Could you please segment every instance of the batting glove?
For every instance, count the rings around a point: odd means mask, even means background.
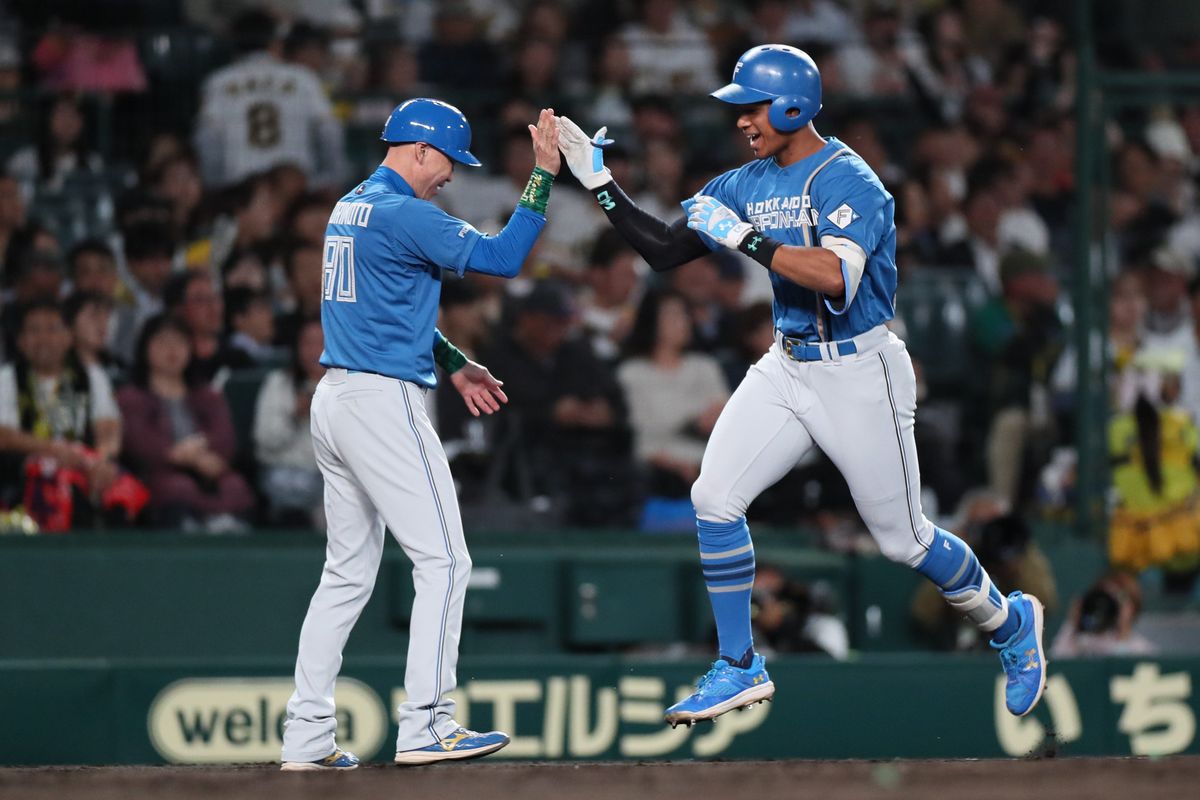
[[[571,119],[565,117],[558,117],[559,133],[559,147],[571,172],[586,189],[592,190],[596,189],[612,180],[611,172],[603,164],[603,147],[614,141],[604,137],[608,128],[602,127],[590,138]]]
[[[748,233],[754,230],[751,224],[740,219],[735,212],[722,204],[712,196],[696,195],[687,209],[688,215],[688,227],[704,234],[717,241],[727,248],[736,250]]]

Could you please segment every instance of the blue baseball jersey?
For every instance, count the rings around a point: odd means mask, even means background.
[[[326,345],[320,360],[321,365],[376,373],[430,387],[436,386],[433,350],[443,268],[462,274],[475,247],[483,237],[471,225],[418,198],[404,179],[392,169],[381,166],[364,182],[338,201],[331,215],[324,242],[322,321]]]
[[[809,341],[837,341],[857,336],[893,318],[898,269],[895,262],[894,200],[864,160],[836,138],[828,137],[822,150],[788,167],[782,167],[772,158],[759,159],[716,177],[699,192],[712,196],[769,237],[794,246],[821,246],[847,239],[860,247],[867,257],[860,276],[841,263],[847,291],[842,300],[832,300],[771,271],[774,323],[785,335]],[[701,233],[708,246],[716,251],[721,244]]]

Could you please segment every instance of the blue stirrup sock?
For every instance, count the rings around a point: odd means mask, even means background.
[[[719,652],[722,658],[739,667],[748,667],[753,654],[750,605],[751,593],[755,576],[755,561],[753,547],[745,517],[731,522],[713,522],[696,518],[702,570],[718,632]]]
[[[929,550],[917,571],[935,583],[949,604],[983,631],[991,634],[993,641],[1004,642],[1021,627],[1019,615],[995,586],[969,546],[955,535],[935,527],[935,536]]]

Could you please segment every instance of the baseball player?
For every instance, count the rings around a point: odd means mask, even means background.
[[[559,162],[557,123],[552,110],[542,110],[537,126],[530,125],[536,165],[512,216],[497,236],[484,235],[429,202],[452,177],[456,164],[480,166],[470,151],[471,131],[465,116],[450,104],[424,98],[406,101],[391,113],[381,138],[390,145],[382,165],[334,206],[325,238],[322,318],[326,346],[319,362],[328,368],[311,401],[311,426],[318,465],[324,478],[328,544],[324,569],[301,630],[293,696],[288,703],[282,750],[283,770],[354,769],[359,759],[335,746],[334,688],[346,639],[371,594],[383,549],[385,524],[412,561],[415,592],[405,676],[406,700],[399,708],[396,763],[412,765],[483,756],[503,748],[510,739],[502,732],[476,733],[458,725],[449,692],[454,689],[464,596],[471,566],[448,462],[426,412],[426,395],[435,385],[435,362],[445,368],[473,414],[493,413],[507,398],[487,369],[468,360],[435,329],[443,269],[516,277],[545,223],[545,209]]]
[[[709,182],[698,195],[682,202],[687,215],[669,225],[633,205],[603,165],[604,128],[590,139],[572,121],[560,117],[561,147],[572,173],[591,190],[612,223],[657,271],[667,270],[720,247],[741,251],[769,269],[774,292],[775,344],[749,371],[718,419],[692,490],[702,568],[718,631],[720,656],[692,695],[667,709],[666,722],[689,724],[773,697],[774,686],[752,642],[749,605],[756,560],[744,513],[756,496],[781,478],[815,443],[829,456],[846,478],[859,512],[884,555],[914,568],[938,585],[947,601],[989,635],[1007,674],[1007,708],[1017,716],[1030,712],[1045,687],[1042,605],[1036,598],[1017,591],[1005,597],[996,589],[967,543],[923,517],[914,434],[915,378],[905,345],[884,326],[893,316],[896,281],[894,200],[864,161],[841,141],[819,136],[811,122],[821,108],[821,82],[815,63],[803,51],[784,45],[761,45],[746,52],[736,64],[732,81],[711,95],[738,108],[737,123],[756,159]]]
[[[304,169],[314,187],[342,186],[345,165],[342,128],[316,74],[309,68],[280,60],[281,46],[274,18],[264,10],[248,10],[233,21],[231,34],[240,55],[234,62],[212,73],[204,82],[195,138],[195,143],[206,183],[223,188],[279,164],[294,164]]]

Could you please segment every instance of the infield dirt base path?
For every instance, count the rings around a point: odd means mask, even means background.
[[[1200,756],[1154,760],[1062,758],[1031,761],[808,761],[625,763],[504,763],[472,762],[412,768],[370,764],[350,773],[281,773],[273,764],[232,767],[53,767],[0,769],[0,798],[7,800],[129,800],[133,798],[228,800],[263,798],[270,800],[411,800],[433,798],[552,800],[607,798],[676,798],[725,800],[744,797],[817,798],[824,800],[896,800],[900,798],[969,798],[973,800],[1146,798],[1169,800],[1196,797],[1200,779]]]

